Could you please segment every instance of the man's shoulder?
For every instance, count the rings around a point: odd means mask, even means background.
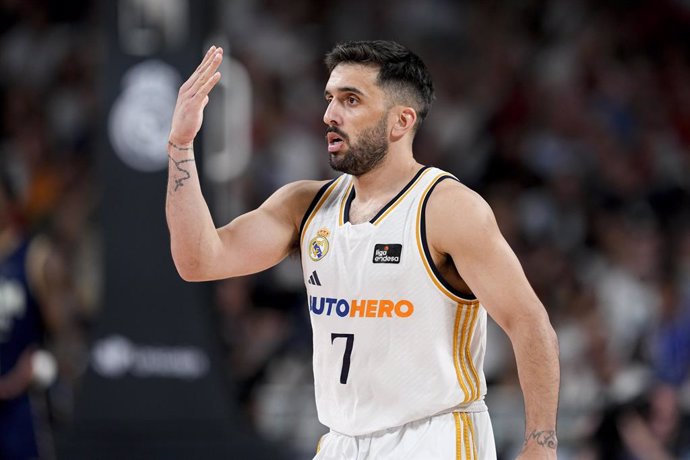
[[[292,203],[309,204],[325,186],[332,182],[331,180],[301,180],[289,183],[280,188],[275,194],[281,196],[286,200]]]
[[[455,180],[444,180],[437,185],[429,199],[426,212],[428,242],[441,253],[452,253],[455,248],[469,244],[474,246],[496,234],[497,224],[491,207],[483,197],[467,186]]]
[[[464,184],[457,180],[441,180],[435,187],[429,198],[428,207],[427,211],[432,213],[437,212],[443,215],[460,215],[477,217],[491,212],[490,206],[481,195]]]
[[[285,185],[278,189],[261,207],[281,213],[289,214],[291,220],[295,222],[299,222],[321,190],[331,182],[331,180],[299,180]]]

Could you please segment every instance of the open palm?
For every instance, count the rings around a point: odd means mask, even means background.
[[[207,52],[202,61],[186,82],[180,88],[173,115],[169,142],[179,145],[190,145],[201,127],[203,120],[203,111],[209,100],[209,93],[220,79],[221,74],[217,70],[223,59],[223,50],[219,47],[212,46]]]

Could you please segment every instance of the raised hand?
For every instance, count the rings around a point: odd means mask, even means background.
[[[186,82],[180,88],[173,116],[169,142],[179,147],[185,147],[191,145],[202,124],[203,118],[203,111],[209,100],[209,93],[220,79],[221,74],[217,70],[222,61],[223,53],[223,48],[212,46],[207,52],[202,61]]]

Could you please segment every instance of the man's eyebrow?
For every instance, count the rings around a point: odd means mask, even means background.
[[[344,86],[346,87],[340,87],[335,89],[336,92],[345,93],[353,93],[364,97],[364,93],[360,90],[358,88],[354,87]],[[331,95],[331,91],[325,90],[324,93],[324,97],[327,97]]]

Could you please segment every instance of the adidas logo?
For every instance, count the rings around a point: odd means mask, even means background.
[[[321,286],[321,283],[318,276],[316,271],[313,271],[311,275],[308,280],[308,284],[319,286]]]

